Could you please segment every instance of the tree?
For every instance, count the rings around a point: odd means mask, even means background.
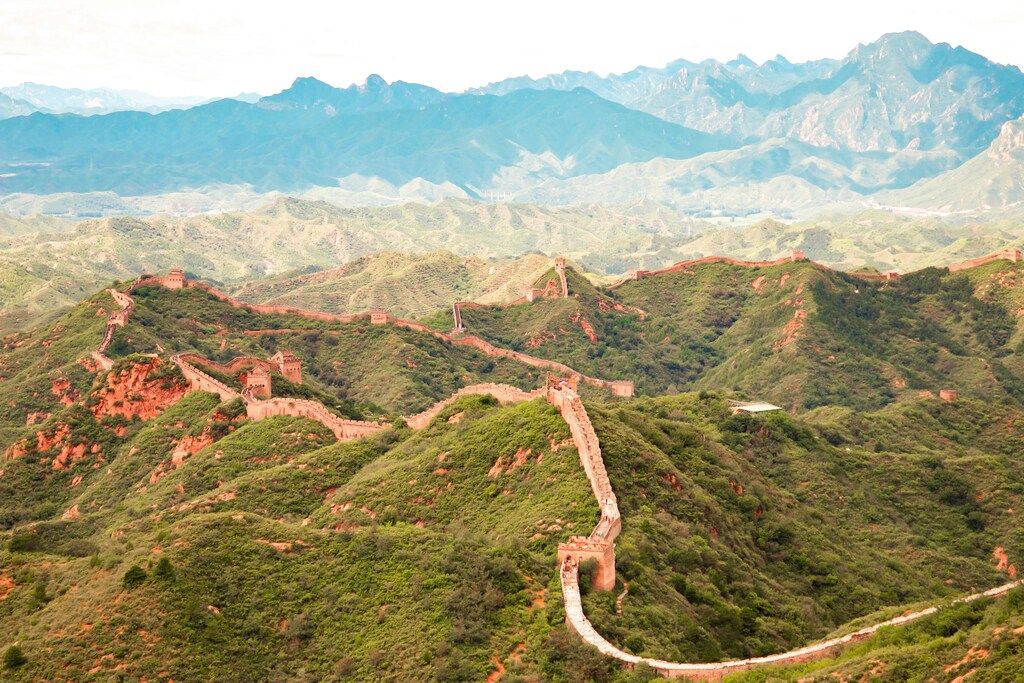
[[[175,570],[167,557],[162,557],[154,570],[154,577],[163,581],[173,581],[175,577]]]
[[[27,659],[21,649],[17,645],[13,645],[8,647],[4,654],[3,663],[5,669],[15,669],[20,667],[27,663]]]
[[[148,577],[147,573],[142,568],[137,565],[133,565],[123,576],[122,583],[124,587],[130,589],[138,586],[145,582]]]

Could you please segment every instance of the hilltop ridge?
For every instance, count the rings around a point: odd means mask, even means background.
[[[46,328],[5,339],[0,386],[18,401],[0,415],[7,441],[0,483],[5,542],[0,558],[16,558],[27,571],[11,577],[1,635],[21,642],[34,676],[98,669],[202,679],[248,648],[239,675],[259,679],[281,665],[363,680],[385,670],[402,677],[424,669],[443,679],[476,680],[502,668],[528,676],[614,678],[620,670],[567,638],[563,598],[616,647],[632,656],[699,664],[796,648],[882,606],[943,598],[1002,583],[1019,552],[1013,481],[1022,434],[1003,427],[1020,419],[1020,408],[961,397],[951,403],[919,396],[869,415],[831,407],[799,417],[731,415],[727,397],[712,391],[636,400],[576,393],[567,382],[544,387],[556,408],[512,386],[488,399],[461,382],[473,374],[536,388],[544,382],[498,360],[489,369],[428,330],[405,329],[381,312],[346,322],[235,304],[173,272],[159,280],[130,282],[131,296],[102,292]],[[350,386],[347,410],[390,415],[428,408],[406,423],[377,424],[369,437],[337,440],[323,424],[294,416],[260,416],[236,399],[195,390],[188,365],[216,382],[254,387],[246,370],[287,347],[302,361],[300,385],[271,367],[272,391],[340,392],[323,370],[330,368]],[[606,503],[612,491],[620,520],[611,593],[592,590],[588,564],[574,564],[582,545],[569,537],[616,527]],[[504,311],[546,310],[602,294],[566,264],[564,291],[557,264],[534,283],[553,292]],[[389,387],[405,376],[428,378],[439,397],[390,399]],[[787,267],[826,272],[801,261],[770,266],[705,265],[760,271]],[[189,347],[202,356],[201,367],[167,360]],[[579,594],[573,594],[557,569],[560,564],[579,573]],[[690,275],[676,272],[633,281],[611,291]],[[390,373],[362,384],[359,375],[378,370],[383,360]],[[995,261],[965,272],[978,275],[999,270]],[[595,479],[594,445],[608,481]],[[267,646],[253,653],[248,642],[255,633]],[[668,623],[650,624],[651,611],[667,614]],[[371,353],[351,355],[347,337]],[[331,634],[365,633],[359,644]],[[382,349],[402,348],[394,366]],[[110,369],[90,355],[100,346]],[[977,468],[979,457],[999,466]]]

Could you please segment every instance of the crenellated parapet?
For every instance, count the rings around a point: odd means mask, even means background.
[[[340,440],[359,438],[384,429],[387,425],[382,423],[345,419],[333,413],[322,404],[316,401],[283,397],[269,398],[269,372],[265,378],[267,382],[267,392],[260,391],[260,381],[252,381],[254,374],[260,379],[264,376],[258,371],[267,372],[263,367],[257,367],[248,374],[245,388],[240,392],[204,372],[197,366],[211,363],[201,356],[187,353],[174,355],[171,359],[179,368],[192,389],[217,394],[223,402],[242,397],[249,420],[257,421],[276,416],[297,416],[309,418],[326,426]]]
[[[428,426],[443,409],[461,397],[471,395],[488,395],[493,397],[503,405],[508,405],[529,400],[543,394],[543,389],[527,392],[511,385],[492,383],[482,383],[461,388],[449,397],[438,402],[420,413],[405,418],[406,424],[413,429],[422,429]]]
[[[473,348],[490,357],[504,357],[535,367],[553,371],[560,374],[577,376],[589,385],[609,390],[614,396],[631,397],[634,392],[633,382],[628,380],[606,380],[587,376],[562,363],[499,347],[479,337],[466,334],[445,334],[416,321],[391,316],[387,311],[378,310],[357,314],[333,314],[284,306],[272,306],[246,303],[238,300],[202,282],[185,279],[183,287],[198,289],[237,309],[242,309],[261,314],[289,315],[317,321],[347,324],[358,321],[367,321],[377,325],[388,325],[430,335],[444,342]],[[135,281],[130,289],[145,285],[164,284],[167,278],[145,277]],[[459,302],[460,318],[462,305],[476,305]]]
[[[956,272],[980,266],[998,260],[1006,260],[1015,263],[1022,261],[1022,251],[1018,248],[1008,248],[995,253],[969,260],[947,266],[950,272]]]
[[[549,378],[545,389],[548,402],[557,407],[569,428],[582,465],[600,509],[600,519],[588,537],[571,537],[568,542],[559,545],[558,556],[560,564],[570,560],[577,563],[592,559],[598,564],[593,586],[598,590],[612,590],[615,584],[615,564],[614,541],[621,529],[621,516],[618,509],[617,501],[605,468],[598,439],[588,415],[571,378]]]

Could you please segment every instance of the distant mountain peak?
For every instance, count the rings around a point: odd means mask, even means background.
[[[926,37],[918,31],[888,32],[872,43],[858,46],[849,57],[856,59],[867,59],[872,61],[897,59],[908,62],[915,62],[932,50],[937,46]]]
[[[732,69],[741,68],[756,68],[757,64],[745,54],[741,53],[736,57],[725,65]]]
[[[320,89],[335,89],[331,85],[315,77],[309,76],[295,78],[291,85],[286,90],[296,91]]]
[[[986,153],[988,157],[996,161],[1010,161],[1013,153],[1024,148],[1024,117],[1006,122],[1001,126],[999,135],[992,143]]]
[[[383,77],[375,73],[368,76],[360,89],[364,91],[373,90],[382,90],[388,88],[389,84]]]

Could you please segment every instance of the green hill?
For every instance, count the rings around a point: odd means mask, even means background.
[[[420,255],[385,252],[364,257],[336,269],[252,281],[236,290],[236,296],[247,302],[292,306],[338,313],[362,312],[380,307],[396,315],[418,317],[446,309],[453,301],[466,300],[494,303],[515,300],[550,264],[550,259],[542,254],[528,254],[515,259],[484,259],[476,257],[459,257],[449,252],[436,252]]]
[[[105,677],[246,680],[480,680],[501,669],[508,680],[641,680],[578,642],[565,628],[555,558],[557,543],[592,526],[599,513],[564,421],[542,398],[502,408],[491,398],[465,397],[446,407],[424,431],[395,426],[364,439],[337,443],[321,424],[287,416],[249,422],[238,404],[186,389],[168,354],[191,349],[216,360],[289,348],[302,358],[306,388],[364,415],[410,413],[471,381],[496,380],[536,387],[541,378],[514,364],[494,363],[428,335],[385,325],[320,323],[235,309],[199,291],[140,287],[135,310],[110,347],[116,366],[106,374],[88,362],[113,301],[99,293],[47,327],[7,338],[0,360],[5,403],[0,486],[0,646],[16,643],[27,662],[3,674],[12,680]],[[706,391],[632,400],[586,400],[623,517],[615,592],[584,594],[585,611],[600,632],[621,648],[651,658],[699,661],[764,654],[798,646],[872,613],[997,585],[1022,552],[1020,524],[1024,411],[1014,402],[912,398],[868,413],[831,405],[801,415],[731,416],[727,392]],[[833,666],[854,671],[883,644],[914,658],[928,638],[977,638],[986,623],[1018,624],[1024,602],[1013,596],[961,612],[942,610],[932,622],[882,634]],[[582,301],[565,298],[507,310],[568,311]],[[570,292],[603,297],[570,270]],[[1015,652],[999,652],[1003,667],[1022,661]],[[796,280],[805,264],[779,267]],[[244,333],[272,329],[297,331],[253,336]],[[942,656],[960,657],[957,643]]]
[[[615,289],[597,289],[577,274],[570,274],[570,299],[545,300],[514,307],[466,308],[462,318],[469,332],[507,346],[566,363],[580,371],[612,379],[635,379],[639,393],[656,394],[699,388],[728,388],[796,410],[835,403],[869,410],[922,392],[950,388],[981,398],[1018,402],[1024,399],[1024,367],[1019,360],[1023,326],[1017,313],[1024,305],[1013,287],[1024,274],[1024,265],[998,261],[983,267],[955,273],[933,268],[911,273],[891,283],[876,283],[802,262],[755,268],[719,263],[702,263],[673,272],[630,281]],[[431,320],[441,326],[445,316],[439,315]]]

